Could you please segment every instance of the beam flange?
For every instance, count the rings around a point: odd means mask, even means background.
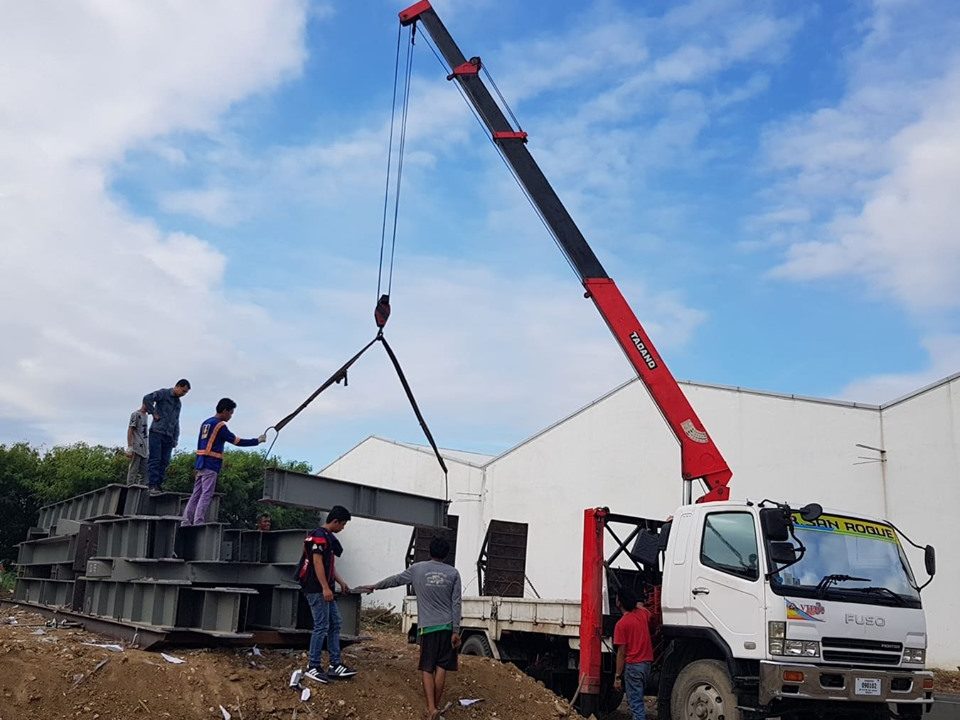
[[[338,479],[280,469],[267,469],[264,473],[263,497],[261,502],[282,505],[328,510],[335,505],[341,505],[349,509],[354,516],[401,524],[440,527],[445,526],[449,501],[398,491],[384,489]]]

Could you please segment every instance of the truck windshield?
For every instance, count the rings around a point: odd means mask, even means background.
[[[795,513],[794,522],[796,535],[807,549],[801,561],[782,570],[771,577],[771,585],[777,593],[817,597],[870,604],[920,607],[920,599],[913,577],[895,531],[889,525],[845,516],[823,515],[814,522],[806,522]]]

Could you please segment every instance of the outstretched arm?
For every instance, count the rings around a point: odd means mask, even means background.
[[[413,573],[409,567],[404,572],[388,577],[371,586],[367,586],[372,590],[386,589],[411,584],[413,580]]]

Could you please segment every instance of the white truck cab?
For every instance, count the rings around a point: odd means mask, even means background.
[[[784,508],[731,502],[681,506],[669,527],[664,557],[661,601],[665,650],[659,687],[670,687],[670,718],[736,718],[735,708],[745,717],[772,716],[867,718],[895,717],[918,718],[933,699],[933,675],[924,670],[927,635],[919,590],[895,529],[885,521],[839,513],[795,513]],[[932,548],[928,552],[928,573],[933,571]]]

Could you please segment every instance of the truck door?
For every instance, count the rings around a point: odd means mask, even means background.
[[[697,552],[693,553],[693,564],[687,617],[691,626],[713,628],[722,636],[736,657],[762,657],[764,646],[764,608],[756,523],[753,514],[747,511],[724,510],[704,513]]]

